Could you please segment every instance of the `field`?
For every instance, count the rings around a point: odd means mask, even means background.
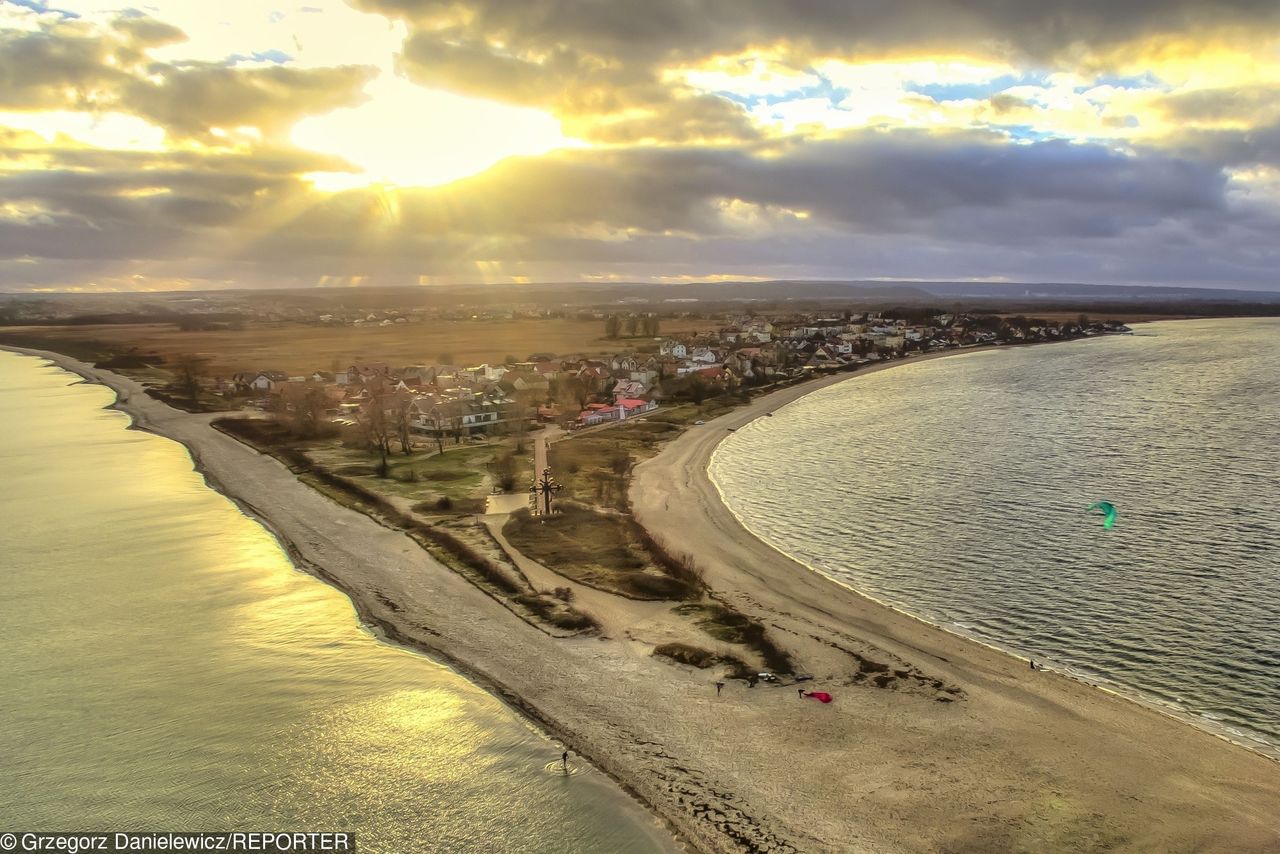
[[[526,489],[532,478],[532,459],[530,453],[513,454],[513,443],[509,441],[488,442],[481,445],[456,445],[446,440],[444,455],[437,454],[435,442],[418,439],[418,448],[412,455],[406,456],[397,452],[388,457],[388,478],[379,478],[374,473],[378,455],[369,451],[346,448],[337,442],[326,444],[316,443],[306,449],[311,460],[365,488],[385,496],[432,504],[442,498],[449,498],[454,512],[483,512],[486,496],[492,489],[494,478],[490,471],[491,463],[500,456],[511,456],[513,478],[521,491]]]
[[[193,354],[206,358],[210,376],[225,376],[242,371],[278,370],[297,375],[363,362],[386,362],[396,366],[442,362],[466,366],[484,363],[503,363],[509,355],[520,361],[535,353],[601,355],[627,350],[652,339],[605,339],[603,321],[566,319],[535,320],[428,321],[381,327],[327,327],[282,323],[251,324],[243,330],[183,331],[171,324],[0,327],[0,342],[56,350],[81,358],[103,358],[132,350],[160,354],[168,360],[179,354]],[[712,329],[714,320],[662,319],[661,335]]]
[[[586,508],[564,503],[556,514],[548,517],[532,517],[527,510],[513,514],[503,529],[504,536],[521,552],[563,575],[588,586],[637,599],[681,599],[691,594],[687,585],[669,576],[656,566],[642,543],[635,535],[634,522],[618,515],[594,512]]]

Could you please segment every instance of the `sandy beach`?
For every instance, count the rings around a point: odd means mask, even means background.
[[[750,687],[732,680],[717,698],[713,674],[649,657],[643,645],[620,637],[557,639],[522,621],[427,554],[405,535],[331,501],[297,480],[284,466],[208,426],[216,416],[183,414],[151,398],[134,381],[47,351],[27,351],[113,389],[137,426],[185,444],[208,481],[272,529],[298,565],[348,592],[362,618],[392,639],[444,659],[558,737],[642,801],[689,847],[702,851],[1034,852],[1057,851],[1263,852],[1280,850],[1280,764],[1136,703],[1051,673],[873,602],[803,567],[748,533],[722,503],[706,472],[707,460],[727,432],[822,386],[894,367],[892,363],[776,392],[682,435],[637,469],[631,495],[638,519],[675,549],[695,555],[716,595],[764,624],[814,680],[804,686],[834,694],[830,706],[799,698],[793,685]],[[643,610],[629,629],[644,636]]]

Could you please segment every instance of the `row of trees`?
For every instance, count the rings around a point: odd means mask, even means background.
[[[659,317],[654,314],[632,314],[623,315],[610,315],[605,318],[605,334],[608,339],[616,339],[620,337],[656,337],[659,333]]]

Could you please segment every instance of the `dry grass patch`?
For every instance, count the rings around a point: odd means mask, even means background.
[[[768,668],[776,673],[785,674],[793,672],[794,668],[789,655],[772,641],[762,624],[719,603],[700,602],[683,604],[673,609],[676,613],[693,619],[696,625],[708,634],[721,641],[745,646],[758,652]]]
[[[514,514],[503,529],[504,536],[521,552],[558,573],[588,586],[636,599],[682,599],[695,592],[688,583],[663,571],[646,550],[629,519],[615,515],[598,513],[575,505],[561,504],[561,512],[548,517],[534,517],[526,509]]]

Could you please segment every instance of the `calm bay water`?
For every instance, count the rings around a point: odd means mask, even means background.
[[[1140,326],[1133,336],[973,353],[899,367],[818,391],[728,437],[714,455],[710,472],[729,505],[751,530],[808,565],[914,614],[1097,681],[1108,683],[1198,716],[1211,726],[1270,750],[1280,746],[1280,366],[1280,320],[1193,320]],[[1107,531],[1087,506],[1108,499],[1120,510],[1115,528]]]
[[[102,409],[114,395],[31,358],[0,351],[0,648],[0,768],[5,784],[0,820],[4,830],[355,830],[362,851],[649,852],[671,850],[671,843],[653,820],[596,771],[567,777],[545,770],[560,749],[484,692],[426,658],[383,644],[360,626],[347,598],[295,569],[270,534],[205,484],[180,445],[128,428],[127,415]]]

